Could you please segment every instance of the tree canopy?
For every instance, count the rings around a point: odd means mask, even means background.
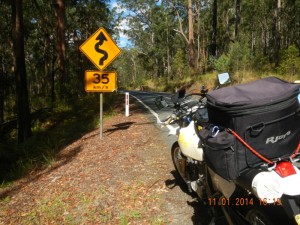
[[[120,0],[118,6],[124,13],[118,16],[127,22],[127,26],[123,26],[123,31],[133,43],[133,47],[127,49],[137,59],[142,59],[142,62],[148,62],[140,73],[146,75],[148,71],[151,77],[164,77],[170,79],[181,76],[183,70],[190,74],[200,75],[213,70],[220,72],[226,70],[233,73],[243,69],[252,70],[258,72],[279,72],[283,74],[287,72],[284,66],[291,59],[285,57],[286,50],[292,47],[295,58],[299,59],[299,50],[300,0],[279,0],[275,1],[263,0],[258,1],[228,0],[223,1],[213,0],[163,0],[159,1],[143,0],[138,1],[128,0]],[[294,74],[299,74],[299,64],[297,70]]]

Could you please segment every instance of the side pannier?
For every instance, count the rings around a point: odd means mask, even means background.
[[[211,92],[207,94],[207,105],[209,118],[209,122],[223,129],[228,128],[234,131],[250,146],[265,158],[272,160],[291,156],[297,148],[299,144],[300,134],[300,127],[299,104],[297,97],[299,93],[299,84],[295,84],[284,81],[275,77],[270,77],[244,84],[222,88]],[[242,171],[250,167],[256,166],[263,161],[240,141],[235,138],[233,148],[234,154],[229,162],[235,165],[226,166],[234,172],[229,174],[228,179],[236,179]],[[207,158],[212,157],[205,153]]]

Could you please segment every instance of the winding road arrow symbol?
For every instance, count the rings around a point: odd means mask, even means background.
[[[104,55],[100,58],[99,63],[99,65],[103,65],[105,60],[108,58],[108,53],[104,50],[100,49],[101,45],[105,42],[103,41],[107,41],[107,39],[103,33],[102,30],[96,39],[97,40],[99,40],[95,45],[94,47],[97,52],[102,54]]]
[[[84,42],[80,47],[80,51],[85,54],[96,67],[101,71],[102,71],[121,53],[121,49],[118,47],[114,41],[106,31],[105,29],[101,27]]]

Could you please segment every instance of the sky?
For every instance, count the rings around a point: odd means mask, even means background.
[[[132,46],[132,41],[131,43],[127,35],[122,32],[120,32],[119,35],[119,39],[117,40],[116,41],[119,47],[128,47]],[[123,12],[125,16],[126,15],[129,15],[131,12],[123,8],[123,10],[120,6],[120,4],[118,4],[118,0],[110,0],[110,9],[114,8],[115,7],[119,10]],[[122,31],[123,30],[129,29],[126,18],[124,18],[119,27]],[[161,3],[161,0],[156,0],[158,5],[162,4]]]
[[[122,32],[120,32],[119,35],[119,39],[116,40],[118,47],[130,47],[132,44],[129,39],[127,35]],[[122,10],[119,5],[117,0],[111,0],[110,3],[110,9],[114,8],[115,6],[118,10]],[[120,29],[124,30],[129,29],[126,19],[124,19],[121,23],[119,27]],[[125,14],[126,16],[126,11]],[[130,13],[129,11],[128,14]],[[124,9],[123,10],[124,12]]]

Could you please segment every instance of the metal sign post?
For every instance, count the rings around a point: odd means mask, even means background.
[[[104,138],[103,137],[103,93],[100,93],[100,139]]]

